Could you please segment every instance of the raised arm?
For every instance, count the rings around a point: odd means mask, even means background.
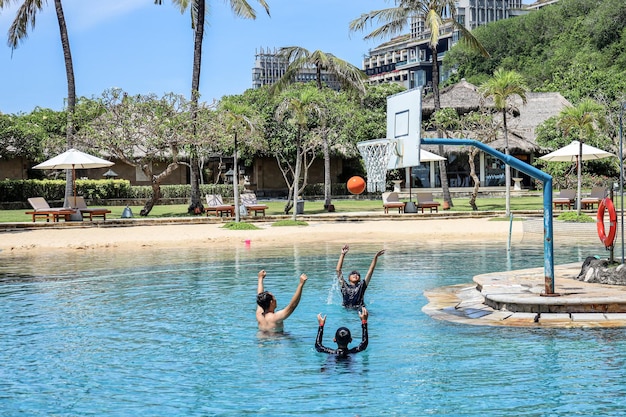
[[[287,319],[293,312],[298,305],[300,301],[302,293],[303,288],[307,278],[306,274],[302,274],[297,288],[292,298],[287,306],[283,309],[275,313],[276,319],[281,321]]]
[[[347,244],[342,248],[341,252],[337,265],[336,270],[337,276],[340,280],[342,276],[342,267],[345,255],[347,254],[349,250],[349,246]]]
[[[366,349],[368,345],[368,329],[367,325],[368,313],[366,308],[362,307],[361,311],[359,312],[359,316],[362,322],[362,339],[360,344],[356,347],[350,350],[350,353],[355,353],[360,352]]]
[[[323,342],[323,331],[326,319],[326,316],[322,316],[321,313],[317,315],[319,327],[315,343],[315,349],[319,352],[332,354],[337,352],[333,349],[323,346],[322,340]]]
[[[266,275],[266,271],[265,270],[261,270],[258,274],[257,295],[263,292],[264,290],[264,285],[263,281]],[[256,312],[257,316],[258,316],[263,313],[263,309],[257,304]]]
[[[376,266],[378,257],[385,253],[385,250],[379,250],[381,251],[377,252],[372,261],[370,265],[369,269],[365,278],[365,282],[369,287],[369,283],[373,274],[374,270]]]
[[[263,281],[266,275],[266,271],[265,270],[261,270],[258,274],[258,279],[257,294],[259,294],[263,292],[264,290],[264,286]]]

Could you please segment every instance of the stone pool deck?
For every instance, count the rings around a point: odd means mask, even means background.
[[[555,266],[555,295],[549,296],[543,295],[545,291],[544,267],[486,274],[475,276],[472,283],[437,288],[423,292],[430,302],[422,310],[433,318],[462,324],[492,326],[545,327],[626,327],[626,286],[607,285],[587,283],[574,278],[581,272],[582,262]]]

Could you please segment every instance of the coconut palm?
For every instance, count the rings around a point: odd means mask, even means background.
[[[582,148],[584,140],[592,137],[597,126],[601,126],[605,125],[604,108],[592,99],[587,98],[583,100],[576,106],[568,106],[561,110],[558,119],[557,124],[563,131],[565,136],[569,136],[573,130],[577,130],[579,135],[579,155],[582,155]],[[582,157],[577,157],[577,214],[581,215],[581,197],[582,175]]]
[[[492,97],[494,101],[495,108],[502,112],[503,124],[503,130],[505,142],[505,154],[509,155],[507,120],[507,113],[511,108],[509,101],[516,96],[520,97],[524,105],[527,101],[526,94],[528,91],[522,75],[515,71],[507,71],[499,69],[494,72],[494,76],[482,84],[479,89],[485,98]],[[511,181],[510,166],[506,163],[505,170],[506,216],[510,215],[510,185]]]
[[[444,27],[452,27],[461,33],[461,41],[471,48],[480,52],[485,56],[489,55],[477,39],[461,24],[457,20],[456,4],[458,0],[397,0],[394,7],[369,12],[352,21],[349,26],[351,31],[362,31],[372,23],[383,23],[380,27],[368,34],[364,39],[388,38],[401,33],[408,25],[410,19],[423,19],[426,28],[430,30],[429,47],[431,51],[432,69],[432,83],[434,103],[434,111],[440,110],[439,79],[439,64],[437,58],[437,47]],[[445,161],[439,161],[440,174],[444,199],[444,207],[452,205],[447,176]],[[443,155],[443,148],[441,144],[438,151]]]
[[[223,123],[226,131],[233,134],[234,138],[233,165],[233,187],[235,210],[235,221],[240,222],[240,211],[238,181],[239,177],[238,158],[238,142],[239,136],[248,134],[255,130],[255,121],[252,110],[249,106],[228,101],[222,101],[218,107],[219,116]]]
[[[322,112],[320,104],[320,97],[318,91],[314,89],[302,89],[291,94],[287,94],[277,107],[276,114],[277,121],[287,121],[296,126],[296,135],[295,139],[296,151],[295,168],[293,172],[293,183],[291,187],[292,194],[293,220],[297,220],[297,204],[298,196],[301,191],[299,181],[302,170],[303,148],[303,136],[306,134],[311,117],[320,118]]]
[[[204,33],[206,6],[206,0],[172,0],[172,4],[178,6],[182,14],[189,7],[191,14],[191,21],[194,32],[194,51],[192,77],[191,96],[192,105],[191,116],[193,134],[195,135],[199,96],[200,73],[202,57],[202,44]],[[190,146],[190,170],[191,192],[191,201],[188,211],[192,213],[202,212],[202,204],[200,194],[199,180],[200,176],[198,158],[198,154],[196,146]],[[235,16],[250,19],[256,19],[256,12],[247,0],[229,0],[230,6]],[[265,0],[256,0],[265,10],[269,16],[269,7]],[[155,4],[161,5],[163,0],[155,0]]]
[[[74,124],[73,120],[76,101],[76,94],[74,73],[69,39],[61,1],[62,0],[54,0],[55,7],[60,33],[62,49],[63,49],[68,91],[67,102],[66,150],[73,147]],[[34,30],[36,17],[37,13],[42,11],[43,7],[47,5],[47,0],[24,0],[19,7],[14,20],[11,25],[8,32],[8,44],[13,50],[17,48],[22,41],[27,37],[29,27]],[[64,199],[64,207],[69,207],[69,198],[73,191],[72,184],[72,170],[66,170],[66,183]],[[7,8],[12,4],[19,4],[20,0],[0,0],[0,9]]]
[[[284,75],[270,88],[272,94],[280,92],[288,85],[296,81],[298,74],[305,68],[315,68],[315,81],[318,89],[321,90],[325,87],[322,81],[322,71],[334,76],[343,89],[355,93],[359,96],[365,95],[364,79],[368,76],[357,67],[331,54],[318,50],[311,52],[304,48],[296,46],[282,47],[278,53],[289,63]],[[324,207],[328,209],[331,205],[331,185],[330,162],[330,152],[328,138],[328,133],[322,135],[322,145],[324,160],[324,196],[325,202]]]

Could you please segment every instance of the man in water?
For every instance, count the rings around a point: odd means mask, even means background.
[[[282,310],[276,311],[277,304],[276,299],[271,292],[264,291],[263,281],[266,276],[266,270],[261,270],[258,274],[257,303],[256,315],[259,330],[266,332],[283,332],[283,321],[291,315],[298,305],[300,301],[304,285],[307,279],[306,275],[302,274],[296,291],[288,305]]]
[[[364,305],[364,294],[373,274],[377,261],[378,257],[384,254],[385,250],[381,250],[377,252],[372,261],[364,281],[361,281],[360,273],[355,270],[351,272],[348,278],[349,283],[345,281],[342,272],[343,259],[349,250],[349,246],[347,244],[342,248],[336,269],[337,275],[343,298],[343,305],[347,308],[358,308]]]
[[[349,349],[348,344],[352,342],[350,330],[345,327],[341,327],[337,329],[334,340],[337,344],[337,349],[334,349],[323,346],[322,342],[324,325],[327,317],[320,314],[317,315],[319,326],[315,345],[316,351],[336,355],[339,357],[343,358],[350,354],[360,352],[366,349],[368,345],[368,334],[367,325],[368,313],[365,307],[363,307],[359,313],[362,323],[362,342],[356,347]]]

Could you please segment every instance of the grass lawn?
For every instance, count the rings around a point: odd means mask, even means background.
[[[381,198],[375,199],[336,199],[332,201],[336,213],[365,212],[383,212]],[[191,217],[187,212],[187,204],[183,205],[163,205],[155,206],[147,218],[175,217]],[[535,196],[527,197],[516,196],[511,198],[511,211],[528,210],[543,210],[543,198]],[[0,210],[0,223],[13,222],[31,222],[31,215],[25,215],[26,209],[18,210]],[[484,198],[477,200],[479,211],[505,211],[505,198]],[[315,201],[305,200],[304,213],[309,215],[324,213],[324,201],[320,199]],[[261,201],[269,207],[265,215],[284,215],[285,200]],[[462,211],[467,212],[472,210],[469,204],[469,198],[454,198],[451,211]],[[106,218],[120,219],[125,206],[107,206],[112,212]],[[134,217],[138,217],[142,206],[131,206]],[[442,202],[441,198],[436,200]]]

